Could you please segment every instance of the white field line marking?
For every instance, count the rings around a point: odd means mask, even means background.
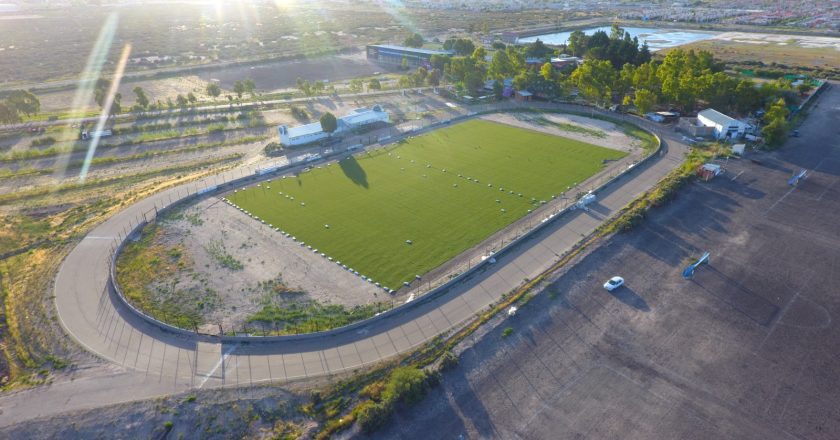
[[[201,389],[203,386],[216,371],[230,355],[238,346],[238,345],[234,345],[224,353],[216,364],[211,371],[206,374],[201,382],[197,388]]]

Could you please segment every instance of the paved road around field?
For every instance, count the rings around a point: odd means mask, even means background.
[[[521,284],[525,278],[532,278],[545,270],[583,237],[589,234],[607,218],[653,185],[681,162],[687,148],[671,133],[661,133],[665,146],[659,156],[633,170],[599,194],[599,199],[590,212],[576,211],[559,218],[531,239],[499,258],[498,262],[437,298],[402,313],[375,320],[368,325],[331,336],[288,343],[222,344],[210,338],[201,341],[167,332],[143,320],[125,307],[108,288],[110,253],[116,241],[146,216],[150,218],[154,211],[189,192],[242,175],[239,170],[158,193],[125,209],[91,231],[66,258],[55,281],[55,300],[61,324],[72,338],[87,349],[113,364],[110,373],[91,375],[0,398],[0,427],[40,416],[153,397],[195,388],[250,385],[272,381],[286,381],[353,371],[409,351],[473,318],[475,314]]]

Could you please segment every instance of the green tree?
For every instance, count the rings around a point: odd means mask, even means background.
[[[352,79],[349,83],[349,90],[354,93],[358,93],[362,91],[363,87],[363,82],[361,79],[355,78],[357,79]]]
[[[188,99],[181,94],[178,94],[176,98],[176,105],[182,110],[187,108],[188,103]]]
[[[554,51],[543,43],[540,39],[536,39],[536,41],[528,45],[525,50],[525,55],[528,57],[538,58],[542,59],[547,57],[553,53]]]
[[[612,93],[612,88],[617,78],[617,74],[614,69],[611,62],[604,60],[587,59],[584,63],[575,70],[570,77],[571,84],[577,87],[580,93],[589,100],[601,105],[604,105],[611,101]]]
[[[467,56],[471,55],[475,51],[475,46],[471,39],[465,38],[450,38],[445,41],[443,45],[445,50],[450,50],[454,51],[456,55]]]
[[[330,112],[326,112],[321,116],[320,121],[321,126],[324,132],[331,136],[333,132],[337,131],[337,120],[335,116]]]
[[[493,82],[493,93],[497,100],[499,100],[503,99],[504,86],[502,82],[502,81],[498,80],[498,79]]]
[[[409,66],[408,65],[408,61],[406,57],[403,57],[401,61],[400,68],[402,70],[408,70]]]
[[[444,70],[446,65],[449,64],[450,58],[448,55],[433,54],[430,58],[430,63],[432,67],[438,69],[442,71]]]
[[[133,92],[136,96],[136,103],[139,107],[144,109],[149,106],[149,99],[144,90],[141,86],[137,86],[133,88]]]
[[[394,369],[387,384],[382,394],[383,401],[396,403],[398,401],[408,404],[412,404],[418,402],[424,397],[426,390],[426,375],[424,371],[414,367],[399,367]]]
[[[368,83],[368,88],[371,90],[381,90],[382,86],[379,80],[375,78],[372,78]]]
[[[785,140],[788,128],[787,119],[789,112],[786,103],[783,98],[780,98],[768,108],[763,119],[765,124],[762,128],[762,134],[769,145],[779,145]]]
[[[15,90],[10,93],[6,101],[8,105],[15,109],[18,113],[22,113],[31,116],[38,113],[40,110],[40,101],[33,93],[23,90]]]
[[[735,89],[735,106],[738,112],[742,114],[746,114],[755,110],[761,105],[761,95],[754,82],[748,79],[744,79],[739,82]]]
[[[408,47],[420,48],[424,45],[424,40],[422,36],[418,33],[413,33],[415,34],[411,35],[404,40],[404,45]]]
[[[524,69],[525,61],[521,53],[513,47],[509,47],[504,51],[496,51],[488,67],[488,75],[494,79],[502,79],[511,78],[517,75]]]
[[[111,84],[110,80],[104,78],[100,78],[95,82],[94,87],[94,100],[101,108],[104,107],[105,101]]]
[[[552,64],[548,62],[545,62],[541,67],[540,71],[540,75],[547,81],[553,81],[554,79],[554,70]]]
[[[655,93],[645,89],[636,90],[635,95],[633,102],[638,111],[643,114],[648,113],[652,109],[656,102],[656,97]]]
[[[114,97],[108,112],[109,116],[110,117],[114,116],[122,112],[121,101],[122,97],[121,93],[115,93]]]
[[[255,96],[255,92],[256,88],[254,81],[251,79],[246,79],[243,83],[242,82],[245,93],[249,94],[252,98]]]
[[[307,80],[303,80],[299,77],[296,82],[297,88],[305,95],[303,96],[309,97],[313,95],[312,87],[309,81]]]
[[[585,55],[588,49],[588,45],[589,37],[585,35],[585,33],[580,30],[576,30],[571,33],[568,39],[567,48],[573,56],[577,56],[580,57]]]
[[[485,58],[487,54],[487,51],[482,46],[478,46],[473,52],[471,56],[476,62],[485,62]]]
[[[188,97],[186,97],[190,104],[194,104],[197,102],[197,98],[193,92],[189,92],[187,96]]]
[[[234,84],[233,90],[239,99],[241,99],[246,90],[244,83],[241,81],[237,80]]]
[[[20,117],[18,113],[14,107],[6,102],[0,102],[0,123],[7,124],[15,123],[20,121]]]
[[[441,70],[435,68],[430,71],[427,80],[429,85],[433,86],[437,86],[440,84],[440,80],[442,75]]]
[[[221,89],[219,85],[213,82],[209,82],[211,83],[208,83],[205,90],[207,95],[211,97],[215,98],[221,95]]]

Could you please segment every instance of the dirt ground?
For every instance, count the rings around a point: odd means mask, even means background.
[[[201,101],[207,99],[205,92],[207,82],[196,75],[186,75],[177,77],[136,81],[129,81],[121,83],[118,91],[122,96],[121,104],[125,107],[130,107],[136,103],[136,96],[132,89],[139,86],[143,88],[152,103],[160,100],[164,105],[169,97],[174,101],[178,94],[186,95],[191,92]],[[73,107],[76,89],[55,92],[38,93],[42,112],[69,110]],[[92,97],[88,103],[80,103],[90,108],[98,108]],[[223,95],[230,92],[223,91]]]
[[[352,54],[324,57],[302,60],[274,62],[251,66],[226,67],[218,70],[207,70],[198,74],[199,78],[205,82],[210,81],[217,82],[224,90],[231,90],[235,81],[252,78],[257,89],[262,92],[274,92],[295,87],[297,79],[301,78],[310,82],[321,81],[335,82],[348,80],[353,78],[372,75],[376,72],[383,72],[388,71],[385,67],[368,62],[365,51],[362,50]]]
[[[165,232],[161,243],[168,247],[181,245],[191,266],[177,274],[164,275],[155,284],[168,284],[176,281],[181,289],[194,289],[213,290],[218,296],[218,306],[204,315],[210,326],[220,323],[226,328],[238,328],[251,315],[260,310],[265,303],[314,300],[320,303],[339,304],[347,307],[387,300],[387,294],[311,251],[306,252],[294,241],[244,215],[218,198],[212,196],[186,208],[177,218],[164,223]],[[242,269],[235,270],[222,266],[211,251],[220,247],[242,265]]]
[[[203,390],[162,398],[116,405],[109,407],[77,412],[8,427],[0,430],[2,438],[35,439],[59,438],[66,439],[226,439],[235,438],[272,438],[271,428],[282,426],[297,439],[299,435],[307,435],[314,427],[314,423],[305,419],[295,408],[307,399],[294,392],[278,387],[256,387],[247,389],[229,390]],[[115,420],[119,420],[119,426],[115,427]]]
[[[555,114],[535,115],[527,113],[498,113],[481,117],[485,119],[519,127],[577,140],[612,149],[628,152],[636,150],[640,147],[640,141],[624,134],[621,129],[611,122],[575,115],[565,114]],[[602,136],[586,132],[579,132],[572,130],[563,130],[563,126],[541,125],[538,121],[539,117],[562,124],[568,124],[603,134]]]
[[[835,350],[840,340],[840,297],[834,287],[840,283],[840,232],[835,221],[840,202],[840,145],[830,122],[840,117],[840,94],[834,89],[824,96],[801,128],[802,137],[791,139],[783,150],[775,154],[752,153],[742,160],[724,162],[726,173],[709,182],[690,185],[668,206],[654,210],[634,231],[613,236],[543,286],[541,292],[512,318],[500,317],[458,347],[460,365],[445,374],[441,385],[416,407],[401,411],[375,438],[526,438],[530,439],[633,438],[834,439],[840,431],[840,361]],[[682,279],[682,269],[705,251],[711,251],[711,263],[700,267],[691,280]],[[612,275],[622,275],[628,284],[612,293],[600,287]],[[803,167],[811,174],[795,188],[787,184],[788,178]],[[501,333],[508,327],[512,333],[506,338]]]
[[[231,66],[202,71],[196,74],[165,78],[121,82],[118,92],[122,95],[122,106],[129,107],[135,104],[136,96],[132,89],[139,86],[144,89],[151,102],[161,101],[164,105],[169,97],[174,101],[178,94],[186,95],[191,92],[201,101],[210,100],[205,91],[208,83],[215,82],[222,88],[221,99],[227,94],[232,94],[234,82],[252,78],[259,93],[271,93],[295,88],[297,79],[300,78],[311,81],[327,81],[331,83],[346,82],[353,78],[373,76],[374,73],[389,71],[386,67],[368,62],[364,50],[353,54],[324,57],[302,60],[273,62],[248,66]],[[47,112],[70,110],[73,106],[76,89],[54,92],[38,93],[42,111]],[[97,108],[91,97],[91,101],[84,103],[90,108]]]

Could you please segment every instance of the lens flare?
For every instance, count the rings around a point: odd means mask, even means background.
[[[111,48],[119,20],[118,13],[112,13],[108,17],[102,27],[84,68],[80,76],[71,108],[71,113],[85,115],[89,108],[89,103],[93,101],[94,86],[101,73],[102,67]],[[65,177],[71,154],[58,156],[56,164],[56,178],[60,179]],[[62,138],[74,137],[74,128],[68,126],[62,134]]]
[[[102,111],[98,119],[93,136],[91,138],[87,153],[79,177],[80,182],[84,182],[87,176],[88,171],[100,139],[100,134],[110,116],[110,110],[114,102],[114,99],[120,84],[131,49],[131,44],[127,43],[124,47],[121,55],[106,98],[102,107]]]

